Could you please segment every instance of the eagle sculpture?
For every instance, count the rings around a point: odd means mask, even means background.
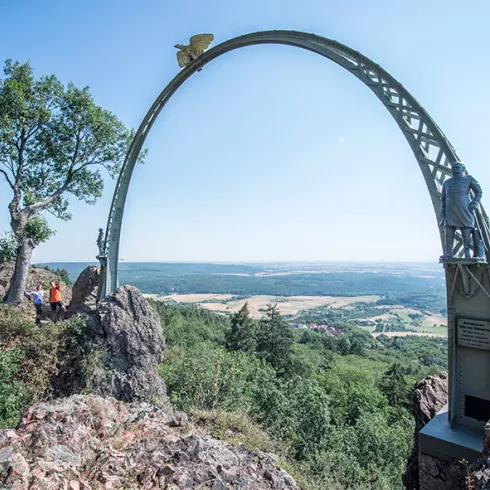
[[[177,60],[180,67],[183,68],[185,67],[194,60],[202,54],[209,46],[214,39],[214,34],[198,34],[200,35],[195,35],[190,38],[190,44],[186,45],[176,44],[175,47],[180,50],[177,53]]]

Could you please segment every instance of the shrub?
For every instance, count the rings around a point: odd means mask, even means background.
[[[71,336],[76,346],[76,333],[81,327],[83,320],[79,318],[55,324],[46,323],[39,327],[32,322],[25,320],[21,309],[0,305],[0,427],[11,427],[15,426],[26,406],[32,403],[50,396],[52,378],[58,371],[61,350],[66,349],[66,337]]]
[[[181,409],[192,408],[210,410],[217,409],[231,411],[242,410],[247,413],[253,398],[253,392],[257,384],[262,384],[275,377],[274,371],[257,358],[240,352],[229,352],[208,342],[204,342],[195,345],[186,350],[179,347],[169,348],[164,355],[164,360],[159,369],[160,375],[165,379],[171,400]]]
[[[24,387],[23,383],[19,381],[16,377],[20,369],[20,353],[19,349],[10,349],[6,350],[0,349],[0,428],[10,428],[15,426],[18,421],[19,415],[29,398],[29,396]]]

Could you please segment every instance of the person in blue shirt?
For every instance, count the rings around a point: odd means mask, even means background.
[[[42,285],[38,285],[36,290],[34,290],[25,294],[31,298],[32,298],[34,306],[36,310],[36,324],[40,325],[42,324],[41,319],[43,311],[42,304],[43,306],[43,296],[44,292],[42,289]]]

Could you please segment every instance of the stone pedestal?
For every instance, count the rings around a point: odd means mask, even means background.
[[[419,480],[420,490],[463,490],[467,488],[466,483],[468,472],[468,466],[482,456],[484,435],[483,430],[455,424],[452,429],[448,416],[447,405],[419,432],[419,453],[418,457],[419,465]]]

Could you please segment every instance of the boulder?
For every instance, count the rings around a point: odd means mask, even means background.
[[[71,316],[79,312],[86,312],[91,310],[90,306],[95,306],[100,275],[100,268],[94,265],[90,265],[84,269],[77,279],[72,288],[72,298],[68,308],[68,315]]]
[[[0,488],[14,488],[19,490],[60,488],[71,489],[125,488],[166,489],[224,489],[237,488],[253,490],[299,490],[299,486],[287,472],[279,468],[274,457],[258,452],[250,452],[242,446],[235,447],[196,431],[183,414],[177,414],[169,410],[162,410],[146,403],[125,404],[112,398],[108,399],[91,395],[77,395],[47,403],[38,403],[29,409],[16,430],[0,431]]]
[[[131,286],[123,286],[100,301],[96,309],[84,317],[85,326],[75,340],[72,334],[67,337],[67,344],[58,374],[53,380],[53,395],[58,396],[66,396],[87,391],[104,396],[110,396],[125,402],[145,401],[154,403],[165,400],[165,384],[158,374],[157,369],[161,361],[165,345],[162,327],[158,315],[138,289]]]

